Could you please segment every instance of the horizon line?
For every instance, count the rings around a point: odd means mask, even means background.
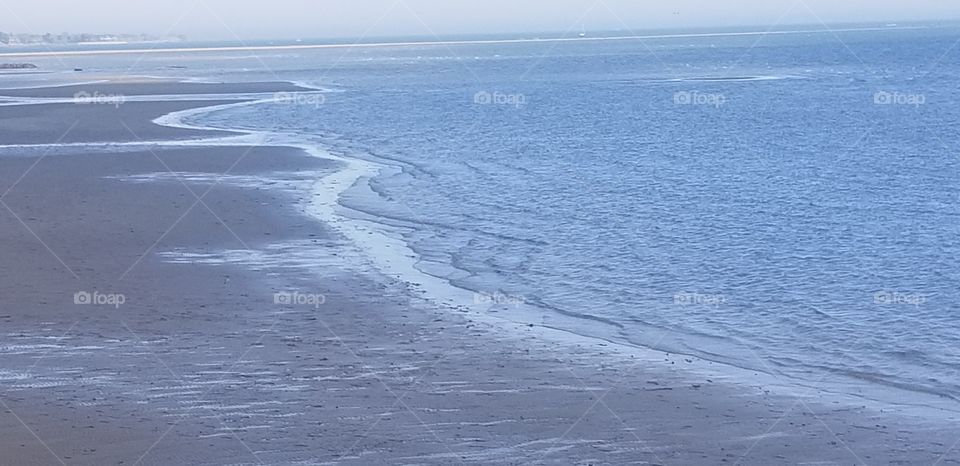
[[[0,58],[64,56],[111,55],[141,53],[139,54],[225,52],[236,51],[297,50],[351,48],[400,47],[409,46],[438,45],[487,45],[521,43],[605,41],[657,39],[781,35],[870,31],[904,31],[930,28],[930,26],[898,26],[894,22],[884,26],[832,28],[825,25],[818,29],[804,29],[726,32],[706,32],[698,33],[631,35],[583,37],[479,39],[370,42],[273,45],[245,45],[243,41],[238,39],[239,45],[207,47],[186,47],[122,49],[52,50],[40,51],[0,52]],[[910,22],[917,25],[922,22]]]

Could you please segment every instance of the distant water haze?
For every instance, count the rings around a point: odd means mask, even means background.
[[[72,32],[143,33],[165,36],[182,34],[194,39],[229,40],[366,37],[413,35],[419,36],[488,33],[599,30],[635,30],[657,28],[707,27],[789,24],[959,19],[960,4],[938,0],[844,0],[742,0],[719,2],[712,0],[677,0],[670,2],[640,2],[633,0],[490,0],[482,1],[418,0],[365,0],[361,2],[341,0],[276,0],[269,2],[218,0],[169,0],[161,3],[143,0],[52,0],[43,2],[0,2],[0,31],[25,33]]]

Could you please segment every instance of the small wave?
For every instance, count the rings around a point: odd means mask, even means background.
[[[535,306],[539,308],[549,310],[568,317],[602,323],[622,330],[626,327],[622,324],[614,320],[591,314],[573,311],[550,305],[538,299],[533,299],[527,298],[527,303]]]
[[[666,80],[666,82],[739,82],[762,81],[769,81],[795,79],[804,79],[798,76],[772,75],[751,75],[749,76],[710,76],[690,77],[670,79]]]
[[[343,203],[343,206],[351,210],[377,218],[381,223],[396,226],[401,226],[413,228],[424,229],[421,227],[431,227],[442,230],[453,231],[493,238],[506,241],[522,243],[534,246],[544,246],[549,244],[541,240],[510,235],[483,230],[473,228],[469,228],[422,219],[416,219],[397,215],[381,211],[374,211],[364,207],[356,205]]]

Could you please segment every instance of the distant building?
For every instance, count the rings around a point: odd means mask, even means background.
[[[94,43],[139,42],[172,41],[182,41],[186,39],[182,36],[174,36],[162,37],[143,34],[92,34],[88,33],[76,34],[65,33],[55,34],[51,33],[37,34],[21,34],[0,32],[0,45],[47,44],[71,44]]]

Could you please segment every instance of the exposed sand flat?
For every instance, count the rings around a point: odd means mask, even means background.
[[[210,132],[164,127],[153,124],[151,120],[171,112],[200,106],[226,104],[235,101],[172,101],[168,102],[138,102],[73,104],[69,103],[14,106],[0,106],[0,144],[55,144],[109,142],[128,142],[196,139],[205,137],[234,135],[229,132]]]
[[[180,339],[189,335],[205,340],[209,360],[194,360],[228,368],[255,339],[244,338],[270,327],[257,327],[244,315],[264,297],[244,297],[255,281],[271,301],[269,277],[255,276],[237,268],[205,268],[163,265],[154,252],[182,248],[245,248],[293,237],[325,238],[323,228],[298,218],[286,197],[256,185],[248,187],[214,187],[203,199],[216,215],[196,203],[196,196],[178,182],[144,185],[104,177],[175,170],[239,175],[266,174],[277,183],[296,183],[277,172],[297,170],[329,170],[331,166],[294,149],[197,148],[116,154],[72,155],[44,158],[0,157],[0,189],[6,191],[36,162],[40,161],[3,200],[17,215],[3,208],[0,218],[4,265],[0,272],[0,320],[2,327],[0,431],[4,464],[58,464],[57,456],[66,464],[134,464],[172,421],[171,412],[207,396],[219,376],[182,373],[184,378],[173,378],[154,354],[187,351],[192,344]],[[211,463],[248,461],[250,457],[221,449],[214,440],[198,440],[212,429],[189,435],[191,447],[179,440],[158,457],[146,458],[142,464],[189,463],[211,445],[205,459]],[[126,294],[129,308],[73,305],[74,293],[83,290]],[[30,429],[57,453],[55,457],[30,433]],[[212,186],[193,186],[197,197]],[[264,308],[265,315],[277,315]],[[31,427],[28,431],[17,418]]]
[[[170,80],[146,80],[138,81],[110,79],[106,82],[64,86],[18,89],[0,89],[0,96],[28,98],[72,98],[79,93],[85,93],[92,96],[96,95],[111,96],[118,95],[127,96],[160,95],[210,94],[247,94],[285,92],[310,91],[315,90],[283,82],[259,83],[233,83],[229,84],[188,82],[177,82]]]
[[[634,350],[587,338],[560,338],[550,329],[483,322],[459,306],[430,306],[414,297],[419,287],[368,272],[362,251],[301,211],[303,182],[335,171],[339,166],[292,148],[168,147],[119,153],[77,148],[51,156],[0,157],[0,252],[4,265],[0,270],[0,464],[68,464],[670,464],[960,464],[959,424],[920,420],[830,401],[814,390],[801,401],[740,380],[694,375],[712,364],[696,359]],[[141,103],[127,122],[159,137],[164,129],[148,129],[150,117],[188,103]],[[105,118],[95,106],[78,105],[71,114],[45,112],[32,117],[56,128],[73,119]],[[277,305],[273,293],[291,290],[325,295],[322,305]],[[117,306],[74,305],[77,291],[122,294],[126,302]],[[95,141],[116,135],[108,125],[92,126],[86,134]],[[37,130],[37,141],[50,141]]]

